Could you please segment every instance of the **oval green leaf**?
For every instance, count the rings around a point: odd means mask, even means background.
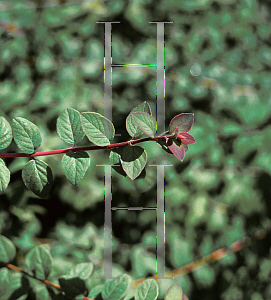
[[[12,141],[12,131],[11,127],[9,123],[4,117],[0,117],[0,150],[4,149],[8,147]]]
[[[62,111],[61,115],[58,117],[57,122],[57,132],[61,139],[65,142],[74,145],[78,143],[84,138],[85,134],[82,127],[80,120],[80,113],[76,110],[72,108],[66,108],[66,109]]]
[[[137,124],[134,120],[131,114],[135,112],[144,112],[150,115],[152,115],[150,107],[147,101],[146,101],[141,104],[133,109],[126,119],[126,128],[130,136],[134,138],[137,138],[141,136],[143,132],[140,129]]]
[[[120,159],[121,161],[122,150],[124,149],[120,148],[114,148],[116,149],[112,149],[112,151],[110,153],[109,158],[110,164],[115,171],[121,175],[125,177],[127,176],[127,175],[123,169],[122,165]]]
[[[156,281],[153,279],[146,279],[148,280],[144,280],[138,287],[136,291],[135,298],[135,300],[153,300],[157,299],[159,290]]]
[[[176,128],[177,126],[178,128],[178,133],[184,132],[188,132],[191,128],[193,124],[194,120],[194,114],[192,113],[183,113],[174,117],[171,121],[169,125],[169,133],[172,134]]]
[[[14,140],[18,147],[25,153],[30,154],[34,153],[35,150],[40,147],[42,139],[41,140],[41,135],[37,126],[28,120],[24,118],[20,117],[14,117],[12,123],[12,128],[13,132]]]
[[[123,168],[127,175],[133,180],[140,175],[146,164],[147,160],[147,155],[146,151],[142,148],[138,146],[127,146],[123,148],[122,156],[121,156]]]
[[[168,290],[165,295],[164,300],[183,300],[183,293],[181,285],[179,283],[175,283],[177,284],[172,285]]]
[[[47,278],[50,274],[53,262],[53,261],[52,257],[50,253],[50,249],[48,245],[40,245],[42,246],[37,246],[30,250],[27,254],[25,258],[25,263],[29,270],[33,272],[34,276],[38,278],[43,280]]]
[[[132,116],[137,125],[142,132],[146,135],[150,137],[154,137],[156,130],[156,122],[155,118],[144,112],[135,112],[130,114],[132,115]]]
[[[0,299],[9,299],[6,297],[4,298],[4,297],[7,293],[9,290],[10,283],[12,278],[12,274],[10,272],[7,268],[2,268],[0,271]]]
[[[90,165],[90,158],[87,152],[83,151],[79,151],[75,152],[69,152],[62,156],[61,167],[66,177],[69,181],[71,184],[76,185],[81,181]]]
[[[42,283],[38,281],[34,281],[31,285],[32,289],[33,289],[35,296],[34,300],[50,300],[52,299],[45,284],[42,284]],[[18,300],[20,300],[19,298]]]
[[[8,168],[6,166],[3,160],[0,157],[0,191],[1,193],[4,192],[8,185],[10,181],[10,172]]]
[[[102,284],[100,285],[98,285],[92,288],[88,295],[88,298],[93,298],[93,299],[99,294],[102,292],[104,285]]]
[[[112,280],[106,282],[102,291],[102,298],[108,300],[118,300],[122,298],[126,292],[130,283],[130,276],[124,274]]]
[[[110,152],[109,158],[110,164],[111,165],[119,164],[120,166],[120,162],[122,151],[124,149],[120,148],[114,148],[116,149],[112,149]]]
[[[16,254],[16,249],[13,243],[9,239],[2,235],[0,235],[0,262],[8,263],[9,262],[13,260]]]
[[[29,280],[26,276],[16,272],[15,274],[13,271],[9,287],[9,289],[8,293],[9,297],[8,299],[14,299],[12,296],[11,298],[10,295],[12,295],[16,297],[15,299],[22,300],[26,298],[28,294],[29,288],[30,287]]]
[[[94,266],[93,265],[91,262],[86,262],[88,263],[80,263],[76,265],[76,266],[71,269],[69,275],[73,277],[78,277],[82,279],[82,280],[86,280],[92,275]]]
[[[40,160],[35,159],[28,162],[24,167],[22,171],[22,177],[25,184],[27,188],[31,190],[33,193],[42,198],[44,198],[48,197],[50,191],[53,183],[53,177],[51,168],[44,162]]]
[[[94,143],[95,145],[102,146],[106,146],[110,144],[110,140],[112,140],[114,136],[115,132],[114,126],[113,126],[112,122],[98,113],[92,112],[85,112],[80,115],[81,121],[82,126],[85,133],[90,142]]]

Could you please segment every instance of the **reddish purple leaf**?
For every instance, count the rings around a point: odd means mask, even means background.
[[[197,143],[196,142],[196,141],[193,136],[185,132],[183,132],[179,134],[177,139],[179,139],[180,140],[181,138],[181,143],[186,145],[191,144]]]
[[[183,145],[177,146],[174,142],[174,141],[168,139],[168,147],[171,152],[180,160],[183,161],[185,153],[186,152]]]
[[[183,113],[174,117],[171,121],[169,125],[169,130],[170,134],[173,133],[176,128],[177,126],[178,128],[178,133],[183,132],[188,132],[191,128],[193,124],[194,120],[194,114],[192,113]]]

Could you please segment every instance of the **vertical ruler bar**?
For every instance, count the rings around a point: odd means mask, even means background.
[[[112,23],[120,23],[119,21],[115,21],[111,22],[95,22],[98,23],[104,23],[105,25],[104,46],[104,116],[112,122],[112,54],[111,50],[112,32]]]

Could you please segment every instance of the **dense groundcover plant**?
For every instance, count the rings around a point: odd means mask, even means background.
[[[9,152],[10,157],[2,157],[0,165],[4,175],[0,185],[8,184],[0,198],[0,283],[0,299],[73,299],[86,297],[96,300],[121,297],[114,288],[108,296],[104,279],[96,280],[104,249],[104,215],[103,190],[104,168],[99,163],[113,165],[112,180],[112,199],[116,206],[155,206],[156,170],[147,166],[151,163],[169,162],[172,166],[165,168],[165,238],[167,276],[175,279],[158,281],[159,300],[163,299],[170,285],[178,281],[189,299],[245,299],[258,300],[271,299],[270,218],[271,179],[270,76],[270,1],[245,1],[185,0],[181,1],[73,0],[9,0],[0,2],[0,47],[1,51],[0,88],[1,118],[0,123],[9,121],[14,140],[6,150],[3,144],[0,153]],[[165,66],[166,131],[172,117],[183,112],[194,112],[196,121],[191,131],[184,127],[181,133],[164,133],[165,138],[151,140],[152,136],[128,135],[124,131],[125,118],[132,108],[149,99],[155,99],[158,83],[155,77],[155,68],[115,68],[116,63],[156,64],[158,51],[156,24],[148,24],[154,21],[174,21],[164,26]],[[118,242],[113,249],[114,277],[127,272],[139,284],[155,273],[155,218],[146,217],[146,212],[112,212],[113,242]],[[55,123],[64,108],[73,107],[80,112],[93,111],[103,114],[104,25],[96,21],[121,21],[112,25],[112,64],[113,112],[112,119],[117,133],[126,138],[110,140],[104,147],[73,136],[66,146],[57,133],[64,126],[69,126],[69,122]],[[34,150],[18,149],[12,122],[14,116],[18,127],[22,119],[37,124],[42,137],[42,144],[38,148],[38,136]],[[141,173],[135,177],[142,166],[129,161],[125,148],[137,151],[134,155],[141,156],[141,146],[148,157],[148,163]],[[38,158],[38,151],[61,151],[90,145],[100,151],[77,150]],[[43,187],[43,179],[46,183],[51,168],[53,186]],[[91,258],[99,241],[101,247],[97,256],[98,264]],[[260,229],[257,239],[267,237],[252,244],[249,239]],[[190,147],[188,134],[192,134],[198,142]],[[113,144],[131,140],[131,144],[110,148]],[[66,179],[61,167],[71,165]],[[134,144],[134,140],[147,138],[148,142]],[[136,258],[133,248],[143,250]],[[25,188],[22,170],[27,183],[32,189]],[[10,243],[16,246],[16,257],[11,256],[14,251]],[[42,162],[49,164],[44,174]],[[134,231],[138,237],[130,238],[130,231]],[[43,276],[41,262],[47,267]],[[129,300],[129,287],[124,297]],[[10,142],[9,129],[5,135]],[[153,279],[149,289],[156,286]],[[146,298],[155,298],[155,292]],[[264,235],[262,228],[270,233]],[[71,285],[73,280],[78,290]],[[141,216],[132,222],[134,216]],[[134,113],[133,121],[138,121]]]
[[[179,160],[183,161],[185,153],[188,149],[187,145],[196,143],[195,139],[188,133],[194,123],[194,115],[190,113],[183,113],[174,117],[169,124],[169,130],[156,137],[156,121],[152,114],[149,104],[145,101],[131,111],[126,120],[126,127],[129,135],[133,138],[129,141],[115,144],[110,144],[115,132],[112,122],[96,112],[86,112],[80,113],[72,108],[67,108],[62,112],[57,121],[57,133],[62,140],[73,146],[69,148],[42,152],[35,152],[41,144],[41,135],[37,126],[27,119],[20,117],[13,118],[12,127],[4,117],[0,117],[0,150],[4,149],[9,146],[13,139],[23,153],[1,153],[0,157],[29,157],[30,159],[22,169],[22,178],[25,186],[38,196],[42,198],[48,198],[53,182],[53,175],[50,166],[35,157],[63,153],[61,167],[66,177],[72,185],[78,185],[90,165],[90,158],[86,151],[91,150],[101,150],[106,149],[110,150],[109,160],[112,167],[123,176],[128,176],[132,181],[138,177],[146,165],[147,155],[143,148],[134,144],[146,141],[155,141],[167,152],[176,156]],[[153,278],[146,279],[135,289],[130,289],[131,277],[125,274],[121,275],[114,279],[105,281],[104,284],[93,285],[94,264],[90,262],[81,263],[72,268],[69,273],[58,278],[59,285],[48,280],[52,269],[53,259],[48,245],[38,246],[29,251],[25,258],[26,271],[9,263],[16,257],[16,248],[12,241],[4,236],[0,236],[0,295],[0,299],[26,299],[30,285],[39,299],[49,299],[49,295],[54,299],[94,299],[98,294],[104,299],[112,300],[129,299],[157,299],[159,291],[157,283]],[[188,298],[183,294],[180,283],[176,283],[168,289],[164,299],[171,300],[183,300]],[[1,158],[0,165],[0,191],[4,192],[10,181],[10,172]],[[85,136],[96,146],[84,147],[80,148],[76,147]],[[15,270],[24,277],[12,276],[11,269]],[[52,291],[52,287],[60,292]],[[148,137],[140,138],[143,134]]]
[[[0,150],[4,149],[9,146],[13,139],[23,153],[1,153],[0,157],[29,157],[29,161],[23,166],[22,177],[25,186],[40,198],[49,198],[53,180],[53,175],[50,166],[35,157],[58,154],[64,154],[61,161],[61,167],[66,177],[71,184],[78,185],[84,176],[90,164],[90,158],[86,151],[95,150],[110,150],[109,159],[110,164],[116,172],[133,180],[137,178],[146,166],[147,154],[143,148],[135,144],[147,141],[155,141],[165,151],[176,156],[182,162],[189,145],[197,142],[189,132],[194,122],[194,113],[180,113],[170,121],[168,131],[156,136],[156,121],[151,112],[149,104],[145,101],[131,111],[126,120],[126,129],[131,137],[130,141],[114,144],[110,144],[115,132],[112,122],[96,112],[79,112],[72,108],[66,108],[57,119],[57,133],[62,140],[73,146],[65,149],[40,152],[36,151],[41,144],[41,135],[37,126],[27,119],[20,117],[14,117],[11,126],[4,117],[0,117]],[[0,234],[0,299],[6,300],[21,299],[67,300],[71,299],[136,300],[153,300],[158,299],[159,293],[158,279],[154,276],[147,278],[141,278],[133,281],[130,275],[122,274],[113,279],[102,279],[102,264],[96,264],[88,261],[77,263],[64,272],[56,272],[54,265],[56,261],[51,253],[49,245],[43,243],[30,249],[23,259],[22,269],[12,263],[20,255],[16,249],[13,241]],[[251,238],[242,238],[229,246],[217,250],[196,261],[183,266],[179,269],[169,272],[164,275],[171,277],[181,276],[237,251],[251,244]],[[164,299],[169,300],[188,300],[179,283],[175,283],[167,289]],[[10,173],[3,160],[0,158],[0,191],[4,192],[10,181]],[[76,147],[85,136],[96,146],[82,147]],[[266,232],[256,232],[254,239],[264,239]]]

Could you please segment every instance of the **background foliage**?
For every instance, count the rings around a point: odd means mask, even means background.
[[[165,169],[166,235],[166,271],[172,270],[232,243],[243,236],[250,236],[258,229],[270,226],[271,208],[270,202],[271,170],[271,129],[270,124],[271,100],[270,96],[271,70],[270,26],[271,4],[262,0],[153,0],[109,1],[89,0],[73,2],[68,0],[9,1],[0,1],[1,38],[0,43],[0,91],[1,115],[10,121],[15,117],[23,117],[38,125],[42,135],[41,151],[67,148],[66,144],[59,139],[56,130],[56,120],[64,108],[71,107],[81,112],[91,111],[103,114],[103,89],[104,25],[95,21],[122,21],[112,25],[112,63],[156,63],[156,25],[147,21],[174,21],[165,25],[166,94],[166,127],[173,116],[183,112],[195,113],[195,122],[190,132],[197,141],[186,154],[184,163],[165,153],[155,142],[147,142],[142,145],[148,153],[148,164],[173,164]],[[104,167],[95,165],[108,164],[109,151],[88,151],[92,161],[84,178],[78,186],[71,186],[60,167],[61,155],[41,157],[52,168],[54,180],[51,196],[46,200],[38,198],[23,185],[21,170],[28,158],[4,158],[5,163],[11,172],[11,181],[0,202],[0,233],[13,241],[19,252],[13,264],[20,266],[27,251],[40,243],[49,243],[55,264],[53,277],[68,274],[71,267],[82,262],[91,261],[97,264],[103,259],[104,192]],[[270,269],[270,234],[265,239],[223,259],[187,275],[159,283],[161,298],[171,284],[179,282],[190,299],[271,299]],[[156,212],[142,211],[112,211],[114,276],[124,273],[130,274],[134,279],[155,274]],[[156,97],[156,68],[113,68],[113,123],[119,136],[115,137],[114,142],[127,141],[129,136],[125,129],[125,120],[131,109],[147,100],[155,113]],[[146,177],[133,182],[112,170],[112,206],[156,206],[156,168],[146,166]],[[13,142],[4,152],[20,152]],[[32,291],[26,299],[32,299],[36,293]],[[90,145],[85,137],[81,146]]]

